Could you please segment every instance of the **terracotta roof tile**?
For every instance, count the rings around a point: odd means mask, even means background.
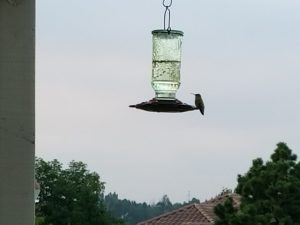
[[[210,200],[197,204],[192,204],[182,207],[171,212],[167,213],[161,215],[145,221],[139,223],[136,225],[212,225],[216,219],[216,215],[214,213],[214,207],[218,204],[223,203],[228,197],[232,197],[235,206],[237,207],[239,206],[240,198],[237,194],[223,194],[225,195],[220,195]]]

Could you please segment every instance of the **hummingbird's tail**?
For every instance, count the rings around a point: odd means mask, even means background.
[[[204,109],[199,108],[200,113],[203,115],[204,115]]]

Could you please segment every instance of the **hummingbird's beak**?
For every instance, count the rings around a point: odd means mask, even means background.
[[[189,94],[195,95],[197,94],[191,93]]]

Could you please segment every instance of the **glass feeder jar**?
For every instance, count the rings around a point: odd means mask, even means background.
[[[182,31],[174,30],[152,30],[153,40],[153,46],[152,69],[152,81],[151,83],[156,95],[156,99],[161,100],[176,100],[176,93],[180,85],[180,78],[181,56],[181,49],[183,33]]]

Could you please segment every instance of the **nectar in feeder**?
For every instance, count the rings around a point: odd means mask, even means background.
[[[153,44],[152,67],[152,80],[151,84],[155,92],[156,98],[159,100],[176,100],[176,93],[180,85],[180,78],[181,56],[181,49],[183,33],[182,31],[172,30],[152,30],[153,40]]]

